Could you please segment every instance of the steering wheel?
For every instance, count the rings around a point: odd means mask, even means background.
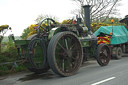
[[[43,19],[39,24],[38,29],[40,30],[41,29],[46,32],[50,31],[51,29],[55,27],[56,22],[52,19],[50,18],[45,18],[47,19]]]

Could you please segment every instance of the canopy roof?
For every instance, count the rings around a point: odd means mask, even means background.
[[[99,28],[94,34],[97,36],[103,33],[104,34],[110,35],[111,36],[111,38],[110,42],[111,40],[110,44],[120,44],[128,42],[128,30],[123,26],[103,26]],[[113,32],[112,37],[110,34],[110,31],[111,33],[113,29]]]

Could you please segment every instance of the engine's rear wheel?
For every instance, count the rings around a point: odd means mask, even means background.
[[[101,44],[99,45],[98,45],[96,58],[99,65],[101,66],[105,66],[109,63],[111,56],[111,52],[109,47],[107,47],[109,46],[105,44]]]
[[[62,76],[70,76],[76,73],[79,69],[83,59],[83,52],[81,44],[79,40],[75,34],[71,32],[61,32],[59,33],[58,33],[54,36],[53,37],[50,41],[48,47],[47,56],[48,54],[48,61],[50,66],[53,71],[54,72],[59,75]]]
[[[29,47],[28,45],[22,46],[21,51],[21,56],[23,56],[24,65],[28,70],[37,74],[40,74],[48,71],[49,69],[49,67],[47,63],[46,56],[46,51],[45,53],[46,49],[45,46],[44,45],[44,41],[43,44],[41,41],[40,43],[40,39],[37,38],[37,34],[33,34],[35,35],[31,35],[31,36],[27,38],[27,40],[31,40],[29,44]],[[42,59],[42,61],[38,60],[41,59]],[[43,49],[42,50],[43,47],[45,48]],[[39,51],[39,52],[37,51],[38,49]],[[39,53],[40,51],[42,53]],[[40,56],[37,55],[39,54]],[[38,40],[39,42],[37,42]],[[42,44],[41,46],[41,42]]]
[[[46,48],[45,43],[42,39],[38,38],[34,38],[36,39],[31,40],[28,47],[28,59],[29,61],[32,66],[33,71],[35,71],[35,73],[39,73],[37,74],[45,72],[50,69],[49,68],[47,61],[46,52],[47,51]]]

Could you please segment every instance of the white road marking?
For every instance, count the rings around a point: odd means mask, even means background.
[[[94,83],[90,85],[96,85],[109,81],[117,77],[112,77],[107,79]]]

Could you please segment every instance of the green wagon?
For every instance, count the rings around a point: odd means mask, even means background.
[[[110,42],[109,45],[111,49],[112,55],[113,58],[120,59],[121,58],[123,53],[128,53],[128,29],[124,26],[104,26],[100,27],[94,34],[99,38],[100,36],[102,39],[102,36],[105,40],[105,37],[109,36],[110,37],[110,41],[109,39]],[[120,21],[120,22],[125,23],[126,23],[127,26],[128,24],[128,17],[126,16],[125,18]],[[106,43],[101,39],[99,39],[99,42],[101,40],[101,43]],[[110,34],[111,32],[112,34],[113,35]]]

